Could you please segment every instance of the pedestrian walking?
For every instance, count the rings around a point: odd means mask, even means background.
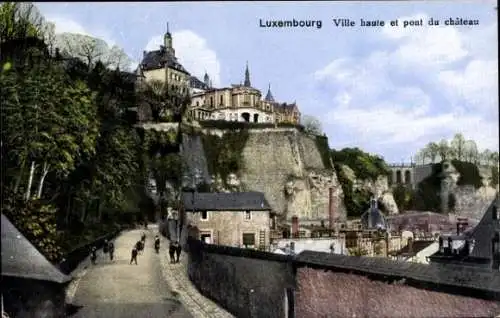
[[[143,231],[143,233],[141,237],[141,241],[144,242],[146,241],[146,235]]]
[[[132,250],[131,255],[131,259],[130,263],[131,265],[134,261],[137,266],[137,259],[138,251],[136,247],[135,246]]]
[[[175,247],[173,242],[170,242],[169,247],[169,253],[170,259],[170,263],[175,263]]]
[[[182,249],[180,243],[177,241],[176,241],[174,246],[175,246],[176,262],[177,264],[179,261],[180,256]]]
[[[113,261],[114,257],[114,244],[113,242],[109,242],[108,246],[109,252],[109,256],[111,261]]]
[[[160,245],[160,237],[159,239],[158,235],[156,235],[155,240],[154,247],[156,251],[156,253],[159,253]]]
[[[94,266],[96,264],[97,254],[97,249],[94,245],[91,250],[91,261]]]
[[[135,247],[139,253],[140,252],[143,250],[143,245],[142,241],[138,241],[135,246]]]
[[[109,248],[108,243],[109,245],[108,240],[105,240],[103,246],[103,253],[106,254],[108,253]]]

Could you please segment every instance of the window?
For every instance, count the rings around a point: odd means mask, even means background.
[[[223,97],[221,94],[220,99],[220,106],[224,105],[223,104]]]
[[[245,210],[244,215],[245,220],[251,220],[251,211],[246,211]]]
[[[203,220],[208,220],[208,211],[202,211],[201,214],[200,219]]]
[[[243,241],[243,245],[246,247],[251,247],[255,245],[255,234],[253,233],[243,233],[242,237]]]

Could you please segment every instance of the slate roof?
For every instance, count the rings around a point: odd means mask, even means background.
[[[485,261],[490,261],[493,259],[492,252],[492,240],[495,235],[495,233],[500,232],[500,222],[493,219],[494,207],[499,205],[499,200],[497,196],[485,211],[481,220],[475,227],[464,232],[460,236],[452,235],[445,236],[447,235],[440,236],[446,241],[450,236],[453,241],[458,240],[473,240],[473,248],[471,254],[448,254],[445,252],[438,251],[430,257],[432,261],[442,261],[458,263],[465,263],[481,265],[485,263]]]
[[[44,257],[19,231],[2,213],[1,218],[1,242],[2,246],[1,250],[2,258],[2,276],[6,276],[18,278],[34,279],[59,283],[65,283],[70,281],[71,277],[64,274]]]
[[[492,202],[485,212],[479,224],[467,233],[467,236],[471,238],[475,241],[474,247],[472,251],[471,256],[476,257],[488,258],[492,259],[492,240],[496,232],[500,230],[500,220],[493,220],[493,211],[495,206],[499,207],[500,200],[497,193],[497,196]]]
[[[162,68],[166,66],[184,73],[190,75],[188,71],[179,63],[176,57],[171,54],[169,55],[165,49],[162,49],[153,51],[146,52],[140,64],[143,71],[144,70],[152,70]]]
[[[190,82],[190,87],[193,88],[203,89],[205,90],[209,89],[208,85],[194,76],[191,76],[189,80]]]
[[[266,96],[265,97],[265,101],[271,102],[275,102],[275,100],[271,92],[270,83],[268,89]]]
[[[265,197],[264,193],[260,192],[249,192],[227,193],[212,193],[204,192],[206,193],[194,192],[194,207],[193,204],[193,192],[183,192],[181,198],[185,211],[241,211],[245,210],[262,211],[271,210],[271,208]]]
[[[486,269],[469,266],[446,264],[422,264],[409,262],[397,261],[384,258],[348,256],[321,252],[305,251],[297,255],[295,259],[298,263],[315,265],[327,268],[337,268],[342,270],[357,271],[369,274],[384,275],[384,276],[410,279],[426,283],[437,284],[467,288],[496,293],[500,293],[500,272]]]

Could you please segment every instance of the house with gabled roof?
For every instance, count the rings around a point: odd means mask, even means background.
[[[181,215],[184,231],[189,232],[191,237],[195,237],[206,243],[238,247],[268,249],[270,242],[270,231],[274,224],[274,214],[263,192],[213,193],[183,192],[181,196]]]
[[[63,273],[43,256],[22,234],[3,213],[1,216],[2,292],[3,310],[11,317],[65,317],[65,288],[72,278]]]
[[[498,195],[492,202],[486,210],[481,220],[475,227],[464,232],[453,235],[447,235],[439,237],[439,251],[429,257],[431,262],[440,263],[444,263],[465,264],[478,267],[491,268],[497,271],[500,270],[500,218],[499,207],[500,201]]]

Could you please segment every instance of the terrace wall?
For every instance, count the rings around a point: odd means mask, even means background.
[[[300,318],[321,317],[490,317],[500,314],[500,272],[494,272],[462,266],[443,269],[436,264],[426,265],[394,262],[385,259],[364,257],[350,257],[317,252],[306,251],[295,257],[251,250],[205,244],[189,238],[188,242],[189,252],[188,271],[189,277],[202,294],[216,302],[237,317],[295,317]]]

